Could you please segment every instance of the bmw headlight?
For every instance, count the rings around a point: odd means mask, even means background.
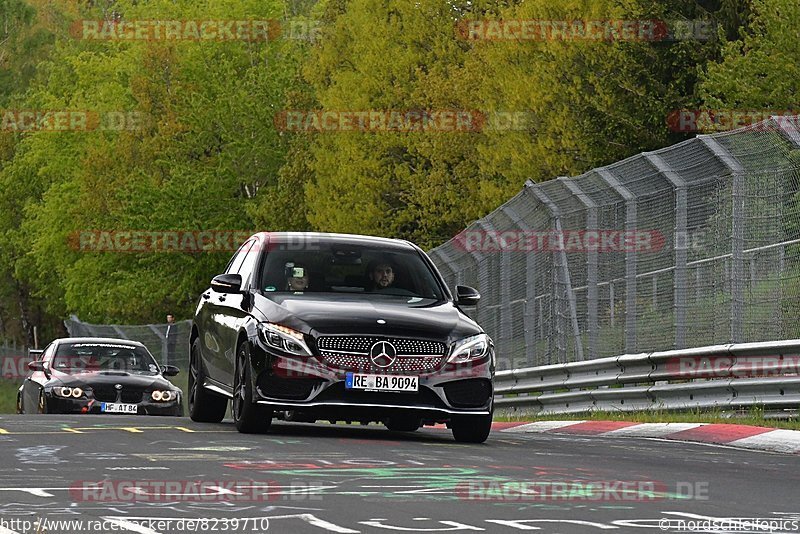
[[[54,393],[57,396],[65,398],[78,398],[82,397],[84,393],[82,389],[77,387],[56,387],[52,389]]]
[[[156,390],[151,393],[152,400],[159,402],[168,402],[177,399],[177,393],[169,390]]]
[[[289,354],[301,356],[312,356],[312,353],[305,341],[302,333],[281,325],[270,323],[259,323],[259,334],[262,340],[270,347]]]
[[[465,338],[453,344],[450,355],[448,359],[448,363],[463,363],[480,359],[486,356],[489,350],[491,341],[487,334],[483,333]]]

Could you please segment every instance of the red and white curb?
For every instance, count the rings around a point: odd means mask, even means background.
[[[587,436],[656,438],[671,440],[718,444],[748,449],[795,454],[800,454],[800,431],[731,424],[693,423],[641,423],[621,421],[540,421],[529,423],[496,423],[492,425],[493,430],[508,433],[544,433],[567,434]]]

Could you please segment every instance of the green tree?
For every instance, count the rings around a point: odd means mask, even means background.
[[[487,182],[478,175],[474,147],[477,133],[431,132],[352,132],[296,134],[294,156],[280,174],[286,191],[297,192],[302,185],[305,192],[303,209],[277,209],[287,215],[273,220],[295,227],[304,213],[309,227],[320,230],[408,237],[427,247],[448,238],[466,223],[499,204],[513,189],[507,183],[495,188],[496,177]],[[457,79],[471,46],[455,37],[456,22],[467,2],[412,3],[390,0],[357,0],[329,4],[322,17],[325,22],[319,45],[312,50],[303,67],[303,82],[309,87],[296,102],[299,108],[345,111],[471,110]]]
[[[800,24],[800,3],[792,0],[752,0],[752,19],[738,38],[727,42],[723,48],[721,61],[709,64],[700,84],[699,93],[706,107],[716,109],[770,110],[783,111],[792,110],[796,113],[799,105],[800,63],[800,42],[797,29]]]
[[[528,178],[539,181],[562,175],[575,175],[646,150],[652,150],[682,140],[686,135],[669,132],[666,119],[672,111],[699,104],[695,89],[698,79],[698,68],[718,55],[719,43],[713,33],[710,40],[588,40],[478,41],[464,72],[473,81],[466,86],[475,89],[475,99],[488,109],[530,112],[528,127],[519,131],[490,136],[478,149],[484,156],[480,162],[483,172],[499,174],[518,182]],[[673,2],[650,0],[576,0],[553,3],[546,0],[531,0],[499,11],[498,19],[585,20],[706,20],[710,24],[728,24],[721,13],[708,11],[692,1]]]
[[[43,299],[54,317],[74,313],[88,320],[104,322],[157,321],[168,311],[189,317],[199,293],[226,262],[230,253],[95,253],[75,250],[76,237],[91,230],[250,230],[253,226],[249,210],[260,188],[273,184],[285,154],[285,143],[272,124],[273,111],[280,108],[296,62],[288,42],[209,41],[164,42],[63,39],[40,70],[23,104],[32,109],[63,109],[137,113],[147,119],[140,128],[63,133],[39,131],[24,135],[13,157],[0,174],[0,202],[9,208],[0,222],[0,234],[6,236],[0,247],[12,263],[15,278],[29,286],[30,293]],[[277,19],[287,10],[284,3],[236,0],[202,4],[156,0],[146,3],[123,1],[114,3],[113,10],[122,20]],[[104,14],[101,9],[89,7],[80,17],[99,20]]]

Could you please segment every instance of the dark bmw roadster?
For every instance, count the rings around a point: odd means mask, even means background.
[[[126,340],[99,338],[66,338],[53,341],[36,359],[27,365],[32,372],[18,390],[17,413],[109,413],[182,416],[182,391],[163,377],[176,375],[179,368],[172,366],[159,366],[145,346],[140,343]]]
[[[235,427],[242,432],[266,431],[275,415],[299,422],[322,420],[378,421],[395,431],[414,431],[424,424],[445,423],[459,442],[483,442],[488,438],[492,423],[495,358],[492,340],[460,307],[478,302],[478,291],[458,285],[453,297],[433,263],[423,251],[408,241],[353,235],[306,233],[259,233],[248,239],[200,298],[192,330],[188,401],[192,420],[218,423],[224,416],[230,398]]]

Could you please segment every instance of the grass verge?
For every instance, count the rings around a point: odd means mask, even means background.
[[[0,413],[5,414],[12,413],[16,413],[16,398],[18,389],[21,384],[21,381],[5,379],[0,379]]]

